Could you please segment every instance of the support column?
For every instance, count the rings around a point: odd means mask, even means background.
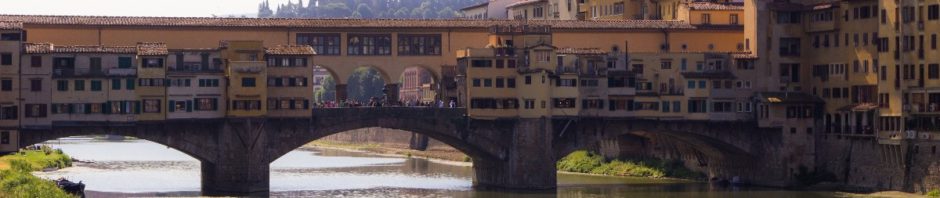
[[[393,84],[386,84],[385,86],[387,97],[388,97],[386,102],[391,103],[395,103],[399,102],[399,94],[400,88],[399,84],[395,83],[391,83]]]
[[[336,84],[335,87],[335,101],[338,103],[340,103],[344,101],[348,98],[347,91],[347,84]]]
[[[214,142],[208,142],[204,144],[215,144],[216,149],[215,153],[202,159],[202,190],[204,196],[267,196],[269,192],[269,160],[265,152],[268,147],[267,143],[266,122],[265,118],[228,118],[213,137]]]
[[[474,187],[481,188],[516,189],[525,190],[534,190],[555,189],[557,184],[555,160],[552,146],[553,128],[549,119],[519,119],[515,125],[512,134],[508,137],[512,139],[506,159],[474,159]]]
[[[428,136],[416,133],[412,133],[410,140],[410,144],[409,148],[413,150],[424,151],[426,151],[429,145],[429,138]]]
[[[202,190],[204,196],[267,196],[269,192],[269,165],[267,164],[249,162],[248,159],[234,159],[212,162],[203,161],[201,164],[202,176]],[[228,154],[233,155],[237,156],[237,154]]]

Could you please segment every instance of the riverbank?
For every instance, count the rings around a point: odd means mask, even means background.
[[[365,152],[381,156],[400,157],[411,157],[424,158],[436,163],[440,163],[459,166],[472,166],[471,159],[466,155],[458,151],[432,148],[425,151],[420,151],[407,149],[407,145],[403,146],[392,146],[385,144],[376,144],[372,143],[364,144],[340,142],[334,141],[319,140],[309,143],[303,147],[307,148],[328,149],[336,149],[351,152]]]
[[[37,150],[25,150],[0,157],[0,197],[29,197],[70,198],[75,196],[66,193],[62,189],[58,188],[54,182],[41,179],[33,175],[31,172],[36,171],[51,170],[63,168],[71,166],[71,158],[60,150],[54,150],[48,147],[42,147]]]

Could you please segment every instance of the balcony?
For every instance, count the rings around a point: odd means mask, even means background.
[[[219,73],[223,72],[223,71],[220,66],[217,65],[212,67],[191,66],[169,67],[166,72],[177,73]]]
[[[128,68],[110,68],[112,69],[108,69],[107,76],[120,76],[124,77],[135,76],[137,75],[137,73],[136,69]]]
[[[94,77],[106,77],[105,73],[99,70],[95,71],[92,71],[88,69],[80,69],[62,68],[57,69],[53,69],[53,73],[52,78],[71,78]]]
[[[257,74],[262,72],[263,71],[263,67],[259,66],[240,66],[242,67],[237,67],[233,69],[236,72],[242,73],[246,73]]]
[[[579,74],[578,68],[577,67],[567,66],[557,66],[556,69],[555,73],[558,74]]]

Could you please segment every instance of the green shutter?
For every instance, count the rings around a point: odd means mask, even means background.
[[[198,101],[199,100],[194,100],[193,105],[193,109],[198,110],[200,109],[200,105]]]
[[[186,103],[186,111],[188,112],[192,112],[193,108],[193,100],[187,100]]]
[[[219,108],[218,99],[216,98],[212,98],[210,101],[210,102],[212,105],[212,110],[214,111],[219,110]]]
[[[134,112],[135,114],[139,114],[142,113],[142,108],[141,101],[132,101],[134,106]]]
[[[169,100],[168,105],[168,112],[174,112],[175,110],[175,101],[173,100]]]
[[[112,79],[112,90],[120,90],[121,86],[121,80],[119,79]]]
[[[129,90],[134,90],[135,88],[135,79],[131,78],[132,79],[126,79],[126,89]]]
[[[92,106],[89,102],[88,104],[84,104],[85,108],[84,109],[84,113],[87,114],[91,114],[91,106]]]
[[[102,113],[107,115],[111,113],[110,106],[109,102],[104,102],[106,103],[102,103]]]

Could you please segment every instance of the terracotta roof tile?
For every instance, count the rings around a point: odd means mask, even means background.
[[[50,43],[24,43],[25,52],[28,54],[37,54],[60,53],[103,53],[126,54],[135,54],[138,50],[133,46],[91,46],[87,45],[65,46],[56,46]]]
[[[691,10],[730,10],[734,11],[736,10],[738,11],[743,10],[743,6],[739,4],[729,3],[724,3],[704,2],[693,2],[688,4]]]
[[[463,19],[295,19],[273,18],[208,18],[186,17],[124,17],[102,16],[55,16],[33,15],[0,15],[0,21],[22,21],[24,25],[36,24],[41,25],[73,25],[106,26],[141,26],[164,27],[210,27],[259,28],[474,28],[485,29],[495,25],[518,25],[523,22],[532,25],[550,25],[554,29],[608,29],[615,30],[644,29],[696,29],[686,21],[672,20],[614,20],[592,21],[562,20],[531,20],[524,22],[513,20],[485,20]]]
[[[564,54],[583,55],[605,55],[608,53],[598,48],[562,48],[562,49],[555,50],[557,54]]]
[[[0,30],[22,30],[23,26],[22,22],[0,22]]]
[[[265,49],[265,54],[278,55],[316,55],[315,50],[311,46],[307,45],[279,45],[274,47]]]
[[[167,47],[165,43],[138,43],[136,47],[138,56],[139,55],[146,56],[159,56],[168,55],[168,52]]]

